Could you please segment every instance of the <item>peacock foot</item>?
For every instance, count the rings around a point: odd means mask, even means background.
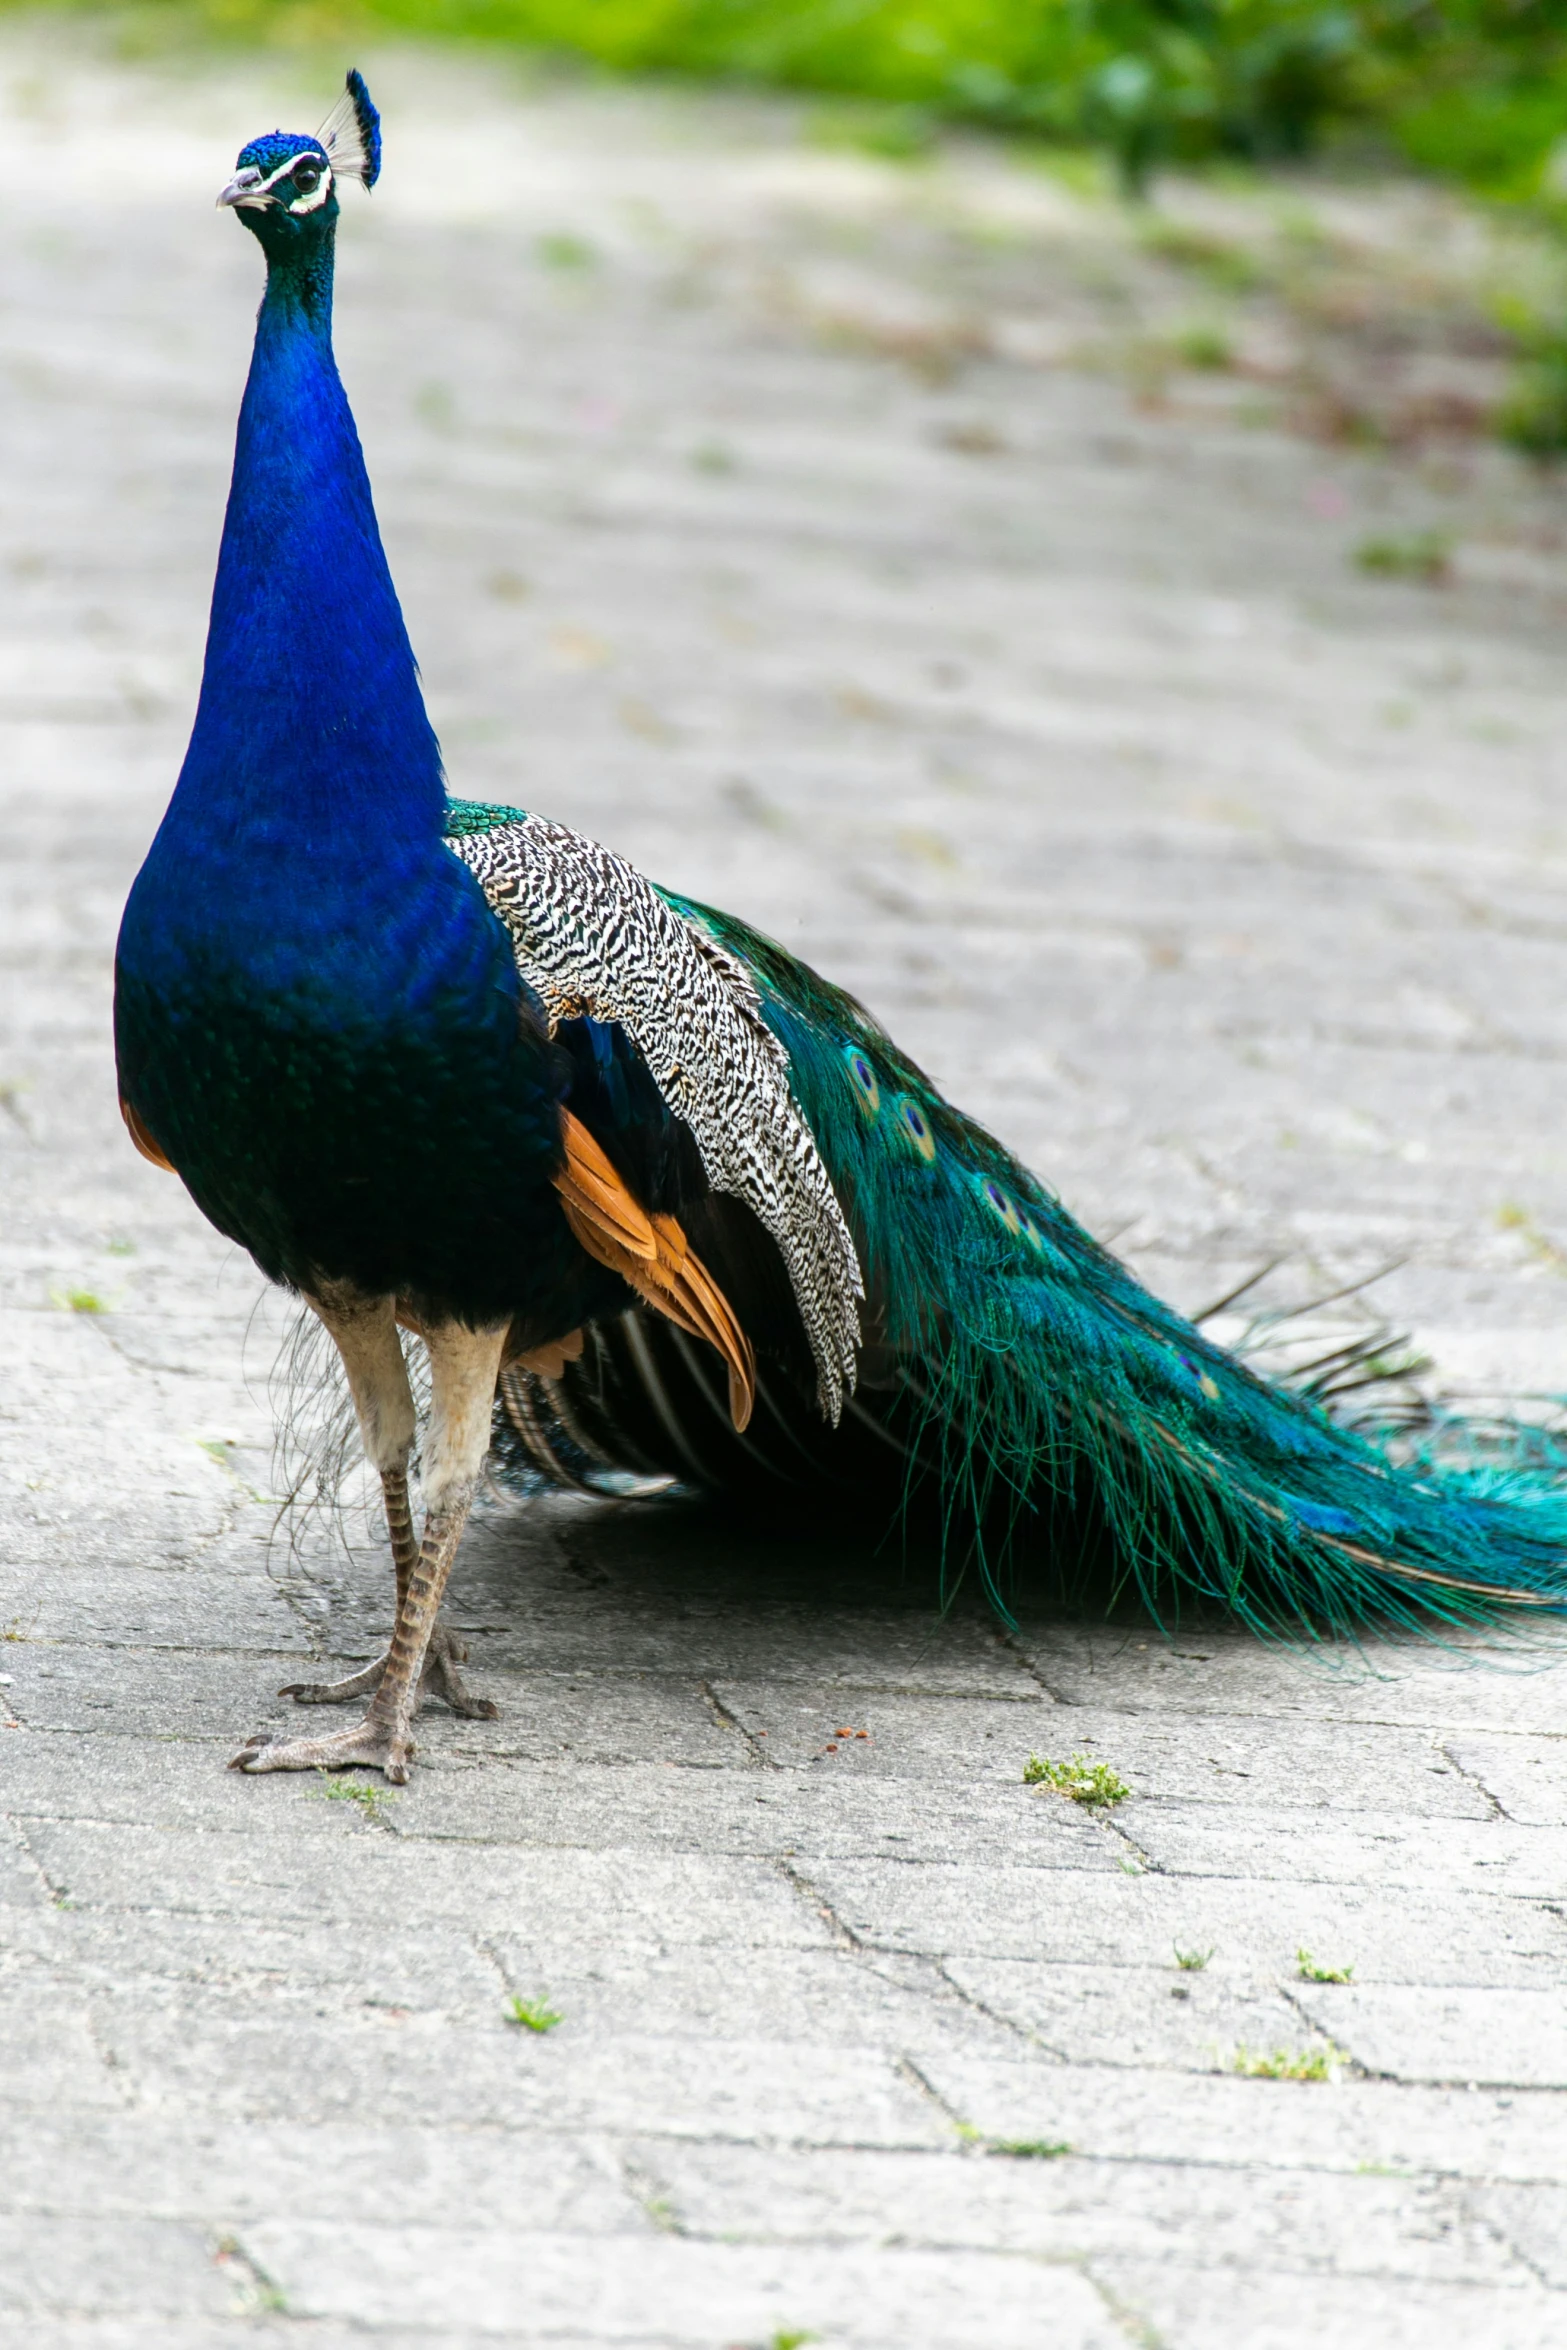
[[[257,1734],[231,1760],[229,1767],[253,1774],[276,1771],[333,1771],[357,1766],[381,1769],[389,1783],[407,1783],[415,1747],[406,1729],[385,1725],[368,1716],[357,1725],[317,1738],[277,1739]]]
[[[499,1708],[493,1701],[472,1696],[458,1668],[468,1658],[468,1646],[438,1622],[429,1642],[414,1711],[431,1695],[443,1700],[454,1714],[465,1719],[497,1719]],[[387,1659],[385,1654],[360,1671],[338,1682],[288,1684],[277,1693],[302,1705],[346,1703],[373,1693],[379,1686]]]
[[[495,1701],[473,1696],[457,1667],[469,1657],[468,1645],[438,1623],[427,1650],[414,1711],[417,1712],[425,1697],[432,1694],[445,1702],[455,1716],[467,1719],[497,1719],[501,1710]]]

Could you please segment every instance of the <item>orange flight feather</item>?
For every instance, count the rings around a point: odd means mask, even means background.
[[[568,1111],[562,1112],[566,1160],[554,1179],[571,1231],[588,1255],[618,1273],[647,1303],[686,1332],[715,1346],[728,1367],[730,1411],[737,1431],[748,1426],[755,1398],[755,1352],[723,1293],[691,1247],[678,1221],[668,1214],[648,1214],[634,1198],[588,1129]]]
[[[171,1172],[177,1171],[158,1145],[131,1104],[121,1096],[120,1105],[123,1118],[134,1146],[141,1156],[160,1169]]]

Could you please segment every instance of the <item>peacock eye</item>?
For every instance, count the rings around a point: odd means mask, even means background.
[[[870,1118],[876,1117],[880,1104],[880,1090],[876,1072],[867,1055],[856,1046],[850,1045],[844,1048],[843,1057],[863,1112]]]
[[[294,187],[301,193],[311,193],[319,183],[322,170],[321,163],[306,158],[295,166],[291,174]]]
[[[979,1180],[979,1188],[982,1196],[994,1214],[1010,1233],[1017,1234],[1025,1230],[1024,1221],[1015,1202],[1005,1189],[989,1176],[981,1176]]]
[[[928,1118],[920,1106],[908,1096],[900,1096],[895,1106],[895,1115],[905,1137],[921,1160],[928,1165],[934,1163],[937,1153],[936,1136]]]

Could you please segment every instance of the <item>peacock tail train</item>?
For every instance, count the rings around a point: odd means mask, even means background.
[[[639,1307],[591,1326],[578,1359],[504,1372],[496,1427],[523,1479],[598,1493],[655,1490],[659,1479],[764,1501],[825,1499],[891,1524],[917,1516],[933,1527],[950,1576],[973,1567],[1002,1615],[1021,1588],[1070,1590],[1096,1560],[1112,1596],[1132,1592],[1163,1622],[1193,1601],[1217,1602],[1258,1632],[1324,1636],[1380,1625],[1484,1623],[1505,1608],[1567,1605],[1567,1495],[1552,1468],[1403,1461],[1308,1397],[1261,1377],[1144,1289],[987,1131],[949,1104],[858,1003],[763,935],[711,908],[660,890],[662,903],[748,973],[766,1023],[787,1057],[789,1087],[848,1219],[867,1290],[857,1379],[836,1425],[820,1411],[783,1279],[756,1227],[715,1195],[684,1212],[687,1229],[758,1339],[755,1413],[743,1432],[733,1427],[718,1358],[662,1316]],[[523,821],[520,810],[451,801],[446,835],[461,853]]]

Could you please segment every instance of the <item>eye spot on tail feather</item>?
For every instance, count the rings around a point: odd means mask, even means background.
[[[910,1096],[900,1096],[895,1106],[895,1112],[901,1131],[925,1164],[933,1164],[936,1157],[936,1137],[932,1124],[923,1109]]]
[[[1201,1369],[1184,1354],[1178,1357],[1183,1367],[1196,1383],[1207,1401],[1216,1402],[1220,1397],[1220,1388],[1207,1371]]]
[[[880,1109],[880,1087],[874,1067],[864,1052],[855,1044],[844,1048],[843,1058],[862,1110],[870,1119],[875,1119]]]
[[[1025,1222],[1017,1204],[1008,1192],[991,1176],[982,1174],[975,1178],[980,1195],[992,1212],[1009,1233],[1015,1236],[1025,1233]]]

